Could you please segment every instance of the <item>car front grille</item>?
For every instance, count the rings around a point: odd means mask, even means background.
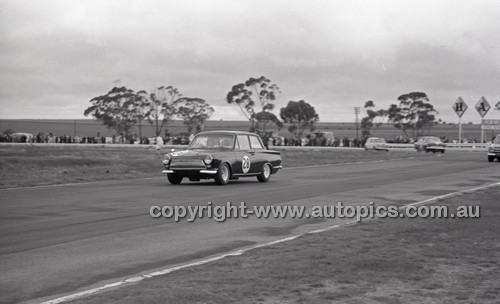
[[[171,170],[172,169],[205,169],[206,167],[202,160],[198,159],[173,159],[170,165]]]

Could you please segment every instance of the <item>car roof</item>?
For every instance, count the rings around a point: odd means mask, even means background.
[[[223,134],[242,135],[257,135],[257,134],[249,132],[244,131],[226,130],[217,130],[213,131],[206,131],[198,133],[197,135],[202,134],[200,135],[211,134]]]

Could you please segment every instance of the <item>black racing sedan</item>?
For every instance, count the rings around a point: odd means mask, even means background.
[[[214,179],[217,184],[222,185],[227,184],[230,179],[237,179],[241,177],[256,177],[261,182],[267,182],[273,174],[277,173],[281,167],[281,155],[279,151],[266,150],[260,137],[256,134],[248,132],[232,131],[210,131],[197,134],[191,142],[187,150],[170,152],[164,155],[162,162],[164,167],[163,174],[167,174],[168,179],[171,184],[180,184],[185,177],[192,181],[199,181],[203,179]]]

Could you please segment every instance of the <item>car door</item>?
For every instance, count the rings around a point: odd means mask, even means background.
[[[256,168],[257,168],[255,163],[256,159],[255,155],[255,151],[253,151],[251,147],[250,142],[248,135],[244,134],[239,134],[241,135],[237,135],[235,146],[235,164],[233,170],[234,174],[240,175],[256,173]]]
[[[267,151],[259,137],[255,135],[249,135],[249,137],[251,149],[254,153],[254,158],[253,163],[254,167],[251,168],[254,169],[254,172],[260,173],[264,164],[264,163],[268,161],[268,157],[269,155],[265,152]]]

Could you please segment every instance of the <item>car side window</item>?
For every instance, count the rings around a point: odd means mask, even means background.
[[[250,150],[250,143],[247,135],[238,135],[237,138],[238,143],[237,148],[238,146],[240,150]]]
[[[249,136],[250,140],[251,148],[254,149],[259,150],[264,149],[264,148],[261,143],[258,137],[256,136]]]

